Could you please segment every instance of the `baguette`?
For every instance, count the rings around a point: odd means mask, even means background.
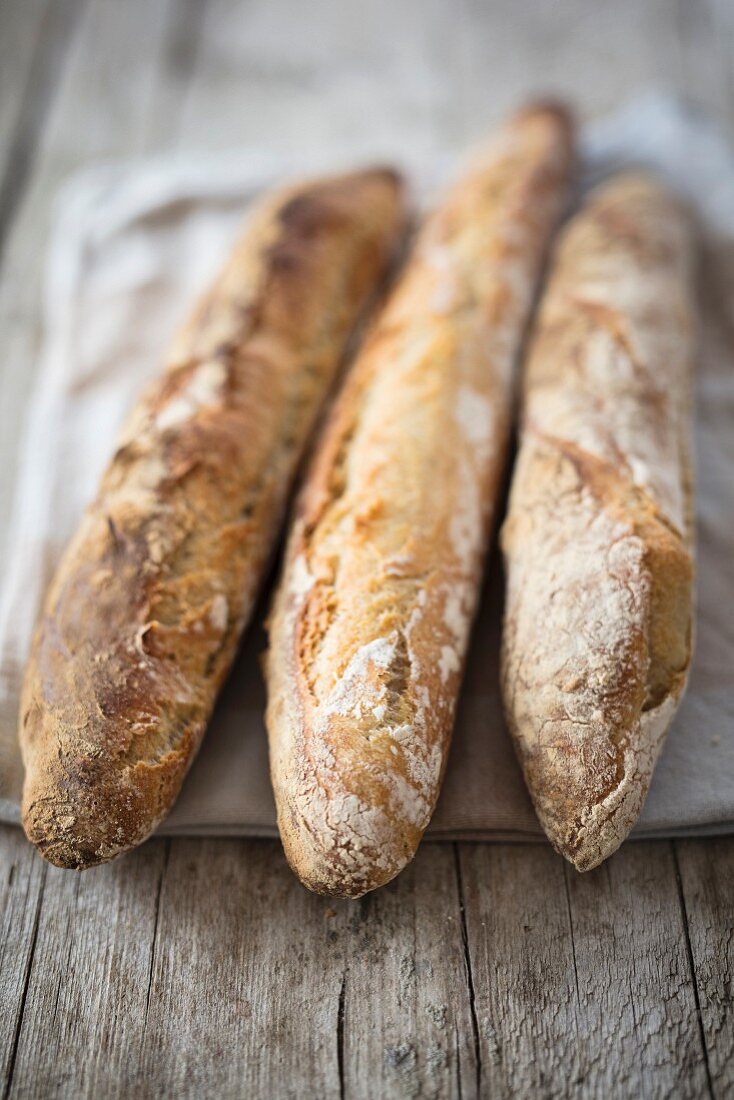
[[[621,175],[596,190],[566,231],[557,252],[525,372],[523,429],[502,541],[508,577],[501,674],[507,718],[540,822],[557,850],[582,871],[595,867],[618,847],[639,815],[661,745],[684,689],[691,656],[692,582],[691,478],[689,448],[692,348],[691,233],[686,213],[658,183],[637,173]]]
[[[565,203],[571,165],[571,126],[560,108],[539,106],[519,114],[459,182],[421,230],[405,270],[349,376],[325,432],[303,489],[272,614],[267,664],[270,761],[281,835],[288,860],[304,884],[316,892],[355,898],[393,878],[413,856],[435,805],[446,761],[469,630],[475,608],[490,525],[506,460],[514,366],[549,237]]]
[[[358,317],[386,270],[403,223],[402,187],[394,172],[378,169],[308,183],[271,196],[257,209],[220,277],[174,343],[165,371],[134,408],[98,493],[66,551],[51,584],[33,644],[22,693],[20,737],[26,771],[22,813],[26,834],[46,859],[62,867],[81,869],[108,860],[143,841],[170,810],[199,744],[269,561],[295,468]]]

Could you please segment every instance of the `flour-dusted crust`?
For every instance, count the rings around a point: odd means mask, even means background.
[[[687,214],[657,182],[638,174],[625,174],[596,189],[564,234],[549,279],[525,373],[523,426],[508,515],[502,535],[508,577],[503,650],[503,689],[507,716],[539,819],[555,847],[581,871],[596,866],[620,845],[639,815],[661,745],[683,691],[691,658],[692,574],[689,444],[693,330],[691,277],[692,245]]]
[[[446,760],[457,696],[491,522],[506,457],[514,366],[549,238],[565,204],[572,160],[570,120],[559,108],[538,106],[519,114],[478,159],[420,231],[408,265],[354,367],[326,429],[300,500],[270,627],[268,729],[279,825],[287,856],[302,881],[317,892],[356,897],[392,879],[413,856],[434,808]]]
[[[95,500],[66,551],[48,593],[25,678],[20,735],[26,769],[22,819],[29,838],[50,862],[80,869],[109,859],[144,840],[171,808],[198,746],[266,567],[295,468],[337,368],[351,330],[387,268],[403,224],[402,184],[391,171],[375,169],[305,184],[269,198],[253,217],[224,271],[173,346],[165,372],[134,409]]]

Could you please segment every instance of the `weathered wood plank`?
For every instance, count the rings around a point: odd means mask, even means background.
[[[444,3],[427,5],[420,0],[374,0],[369,5],[341,4],[331,0],[311,0],[306,7],[287,0],[210,0],[202,25],[197,67],[207,78],[193,83],[184,103],[184,129],[190,143],[207,147],[266,149],[289,154],[302,171],[333,159],[338,163],[355,156],[418,156],[428,160],[446,131],[444,116],[455,118],[452,97],[446,95],[445,49],[451,48],[451,28],[462,26]],[[439,33],[445,24],[450,34]]]
[[[273,842],[180,840],[172,843],[170,859],[163,880],[138,1087],[155,1096],[339,1097],[341,1088],[338,1045],[341,983],[347,949],[334,904],[306,892],[287,867],[279,845]]]
[[[314,898],[295,881],[274,842],[173,841],[171,857],[161,881],[162,841],[149,844],[134,856],[80,877],[49,870],[11,1095],[124,1095],[134,1088],[148,1095],[296,1095],[305,1088],[323,1096],[475,1095],[473,1035],[449,846],[425,845],[413,867],[392,886],[358,904]],[[669,845],[631,844],[593,875],[577,876],[544,847],[463,846],[460,855],[484,1096],[705,1096],[706,1083]],[[682,865],[690,902],[702,916],[691,942],[701,961],[701,1007],[708,1027],[715,1095],[727,1095],[731,1014],[731,953],[723,977],[717,956],[723,942],[731,952],[732,842],[725,842],[725,876],[700,879],[700,864]]]
[[[510,0],[500,5],[486,4],[479,0],[465,0],[471,29],[463,56],[473,106],[470,133],[475,134],[495,122],[520,101],[532,94],[553,94],[569,98],[583,120],[613,109],[651,86],[678,87],[680,63],[674,5],[667,0],[618,0],[613,4],[591,3],[586,0],[556,0],[551,5],[541,0]]]
[[[2,915],[2,932],[0,938],[0,1094],[5,1095],[6,1082],[15,1062],[20,1025],[26,998],[32,960],[37,941],[38,924],[46,873],[46,867],[36,856],[19,830],[0,825],[0,911]]]
[[[578,1024],[572,941],[562,861],[546,845],[514,846],[460,845],[459,852],[468,947],[479,1043],[481,1096],[492,1097],[574,1096],[579,1078]]]
[[[168,0],[169,8],[166,28],[155,78],[155,87],[153,96],[154,106],[147,114],[145,131],[142,144],[145,152],[155,152],[180,143],[182,136],[180,130],[182,106],[197,67],[202,22],[209,5],[209,0]]]
[[[457,864],[454,845],[425,844],[414,861],[390,886],[355,903],[339,905],[334,924],[335,941],[341,944],[345,962],[342,1033],[343,1039],[344,1095],[353,1098],[421,1096],[427,1098],[475,1096],[477,1080],[476,1050],[457,879]]]
[[[473,1044],[452,848],[427,845],[401,881],[362,903],[338,902],[309,895],[288,870],[278,844],[252,841],[173,841],[169,863],[164,863],[164,842],[154,841],[130,857],[80,876],[45,868],[12,832],[31,869],[48,877],[10,1095],[113,1096],[140,1095],[355,1096],[473,1096],[475,1076]]]
[[[9,1097],[61,1096],[66,1097],[128,1097],[134,1094],[133,1078],[137,1079],[136,1053],[140,1050],[145,1020],[158,897],[168,841],[157,840],[148,844],[132,858],[76,875],[50,867],[46,869],[46,883],[16,1056],[8,1092]],[[37,857],[33,861],[36,868],[42,867]]]
[[[672,849],[670,843],[628,843],[599,869],[582,876],[565,867],[582,1029],[581,1094],[586,1096],[613,1095],[644,1097],[676,1096],[698,1098],[709,1094],[706,1061],[696,1014],[695,988],[688,957],[684,916],[680,907]]]
[[[474,1050],[452,848],[428,845],[398,882],[358,904],[317,897],[306,892],[288,869],[279,845],[267,841],[175,841],[162,885],[151,988],[140,1073],[155,1095],[340,1096],[472,1096],[475,1088]]]
[[[0,249],[28,176],[47,109],[68,52],[67,48],[85,0],[29,0],[28,4],[17,0],[3,6],[0,16]]]
[[[463,847],[460,859],[466,888],[466,919],[476,1001],[484,1092],[490,1096],[703,1096],[708,1090],[706,1067],[697,1021],[695,999],[670,845],[655,843],[630,843],[596,872],[578,876],[547,848]]]
[[[682,898],[686,915],[690,948],[694,968],[703,1035],[706,1048],[713,1094],[722,1100],[734,1094],[734,838],[729,837],[713,840],[691,840],[674,842],[680,876]]]

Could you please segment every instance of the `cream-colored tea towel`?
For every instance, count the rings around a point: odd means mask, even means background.
[[[170,336],[227,251],[249,200],[265,186],[298,168],[257,155],[219,161],[174,159],[87,171],[67,188],[59,207],[45,290],[44,345],[17,470],[0,473],[14,478],[15,502],[8,535],[8,563],[0,587],[0,820],[17,821],[22,769],[15,736],[22,667],[46,582],[113,449],[116,431],[140,387],[158,370]],[[654,96],[630,106],[584,135],[589,179],[630,162],[652,164],[692,202],[704,226],[701,352],[697,386],[698,516],[698,619],[696,656],[690,687],[659,762],[638,835],[675,835],[728,831],[734,824],[734,360],[734,158],[710,125],[665,97]],[[476,625],[445,786],[430,831],[433,836],[457,838],[527,838],[541,835],[501,715],[498,687],[498,651],[501,591],[497,554]],[[211,726],[177,804],[161,831],[180,834],[274,835],[275,823],[263,722],[264,691],[257,659],[265,644],[262,626],[264,600],[219,702]]]

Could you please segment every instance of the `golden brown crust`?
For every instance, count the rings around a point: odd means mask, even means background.
[[[134,409],[95,500],[65,554],[49,590],[25,678],[20,735],[26,769],[22,819],[28,836],[48,860],[61,866],[82,868],[107,860],[144,840],[170,809],[197,748],[251,608],[277,532],[292,475],[356,321],[386,269],[403,224],[402,185],[391,171],[376,169],[309,183],[272,196],[254,215],[223,272],[174,343],[164,373]]]
[[[406,269],[354,367],[326,429],[303,492],[272,617],[268,671],[271,766],[282,840],[293,869],[311,890],[355,897],[388,881],[412,858],[434,807],[446,761],[455,706],[489,530],[507,451],[513,368],[548,240],[565,202],[571,167],[570,120],[555,107],[523,111],[476,161],[421,230]]]
[[[691,241],[686,214],[656,181],[628,173],[597,189],[567,229],[559,246],[535,332],[524,379],[524,424],[502,541],[506,560],[507,594],[503,643],[503,687],[507,717],[540,821],[556,848],[581,871],[594,867],[619,846],[639,815],[662,742],[684,688],[691,655],[692,566],[688,443],[692,346]]]

